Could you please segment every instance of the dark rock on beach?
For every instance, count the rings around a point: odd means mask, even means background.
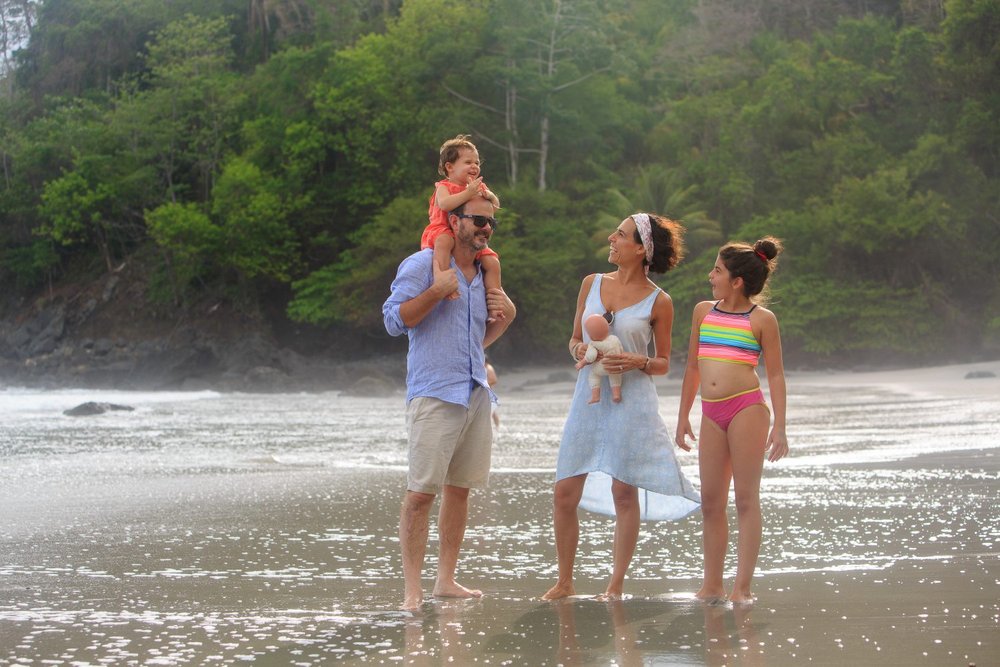
[[[102,414],[109,411],[134,411],[133,407],[119,404],[90,402],[85,402],[73,408],[64,411],[63,414],[67,416],[88,416]]]
[[[997,377],[995,373],[991,371],[983,370],[975,370],[967,373],[964,377],[964,379],[980,379],[993,378]]]

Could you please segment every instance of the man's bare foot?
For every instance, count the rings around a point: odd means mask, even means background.
[[[434,597],[451,598],[480,598],[483,594],[481,590],[467,588],[455,582],[447,584],[436,584],[433,591]]]
[[[575,595],[575,589],[572,583],[566,584],[558,583],[552,587],[542,596],[541,600],[555,600],[564,598]]]

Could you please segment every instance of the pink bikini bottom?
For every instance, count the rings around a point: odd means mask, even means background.
[[[748,407],[760,404],[767,408],[762,391],[759,387],[719,399],[702,399],[702,414],[719,426],[723,431],[727,431],[730,424],[737,414]]]

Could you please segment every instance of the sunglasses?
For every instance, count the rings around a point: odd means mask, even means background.
[[[614,312],[607,311],[601,316],[606,320],[609,325],[613,323],[615,315]]]
[[[461,218],[470,219],[477,228],[484,228],[488,223],[492,230],[496,230],[498,223],[496,219],[492,217],[483,215],[467,214],[461,213],[463,214],[456,214]]]

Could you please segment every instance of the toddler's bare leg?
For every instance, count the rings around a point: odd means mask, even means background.
[[[487,291],[494,288],[501,289],[501,269],[498,257],[494,255],[483,255],[480,259],[481,264],[484,275],[484,284]],[[496,311],[488,314],[488,321],[493,321],[506,318],[502,311]]]
[[[433,252],[433,269],[435,276],[450,269],[452,253],[455,243],[455,239],[448,234],[442,233],[435,238]],[[459,298],[459,294],[457,291],[450,294],[445,298],[448,300],[454,300]]]

